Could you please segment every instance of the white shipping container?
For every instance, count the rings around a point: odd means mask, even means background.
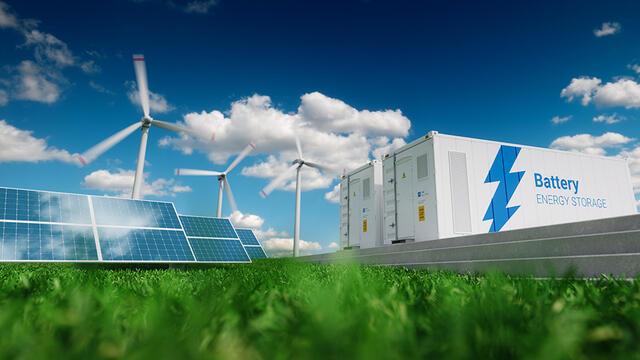
[[[382,245],[382,226],[383,222],[382,207],[382,163],[376,159],[342,177],[340,185],[341,213],[341,248],[370,248]]]
[[[383,243],[390,244],[398,242],[423,241],[472,234],[493,232],[635,214],[636,206],[627,162],[623,159],[598,156],[453,136],[431,132],[426,136],[409,144],[384,157],[383,163],[384,212]]]

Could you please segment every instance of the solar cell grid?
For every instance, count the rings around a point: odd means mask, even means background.
[[[98,260],[92,228],[88,226],[58,225],[29,223],[1,222],[0,227],[0,259],[6,260]]]
[[[114,228],[109,228],[99,227],[98,230],[100,246],[102,251],[103,260],[108,261],[194,261],[189,245],[182,231],[170,230],[140,229]]]
[[[264,259],[268,257],[267,256],[261,246],[245,246],[245,249],[247,253],[252,260]]]
[[[196,257],[197,261],[216,262],[249,262],[251,261],[239,240],[219,239],[211,239],[189,238],[189,241]]]
[[[221,238],[230,238],[237,239],[238,237],[229,219],[223,218],[198,217],[192,216],[180,216],[185,232],[188,237],[198,237]]]
[[[46,222],[81,224],[89,224],[91,223],[87,197],[82,195],[54,193],[26,190],[4,188],[0,188],[0,219],[9,220]]]
[[[243,245],[255,245],[259,246],[260,244],[257,239],[254,233],[251,229],[236,229],[236,231]]]
[[[97,225],[106,225],[121,226],[177,229],[181,228],[175,209],[171,203],[143,201],[102,197],[92,197],[93,206]]]

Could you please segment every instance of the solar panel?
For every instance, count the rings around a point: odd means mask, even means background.
[[[251,262],[250,258],[239,240],[227,239],[199,238],[189,238],[189,241],[196,257],[197,261],[216,262]]]
[[[245,250],[251,259],[252,260],[264,259],[268,257],[267,256],[265,252],[261,246],[245,246]]]
[[[54,193],[38,191],[4,188],[0,188],[0,219],[7,220],[46,222],[77,224],[91,224],[91,221],[87,196],[71,194]]]
[[[88,226],[59,225],[34,223],[0,222],[0,256],[1,260],[36,261],[69,261],[98,260],[92,227]]]
[[[172,203],[124,199],[91,196],[97,226],[106,225],[155,228],[174,229],[181,229],[180,223]]]
[[[135,229],[131,228],[98,227],[99,240],[102,253],[103,260],[108,261],[193,261],[195,260],[182,230]]]
[[[229,238],[232,239],[239,239],[234,228],[229,219],[223,218],[188,216],[181,215],[180,218],[186,234],[189,237]]]
[[[236,231],[243,245],[255,245],[260,246],[260,244],[257,239],[254,233],[251,229],[236,229]]]

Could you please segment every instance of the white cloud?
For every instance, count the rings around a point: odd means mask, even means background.
[[[42,32],[36,29],[28,31],[25,31],[24,34],[26,41],[25,45],[34,47],[36,59],[41,62],[49,62],[56,66],[61,68],[74,65],[75,63],[75,59],[67,44],[51,34]]]
[[[328,246],[329,249],[338,249],[339,247],[339,245],[335,242],[331,242]]]
[[[570,115],[568,116],[556,116],[552,117],[551,122],[552,124],[556,125],[560,124],[565,123],[572,119],[572,116]]]
[[[87,188],[99,190],[122,197],[127,197],[131,196],[135,174],[134,170],[117,169],[114,173],[108,170],[101,169],[93,172],[85,176],[82,185]],[[160,178],[155,180],[150,183],[146,180],[149,174],[145,173],[145,180],[142,187],[142,196],[154,196],[158,197],[165,196],[173,196],[177,193],[190,192],[191,188],[187,186],[183,186],[176,184],[174,179],[168,179]]]
[[[628,67],[630,69],[635,72],[635,73],[640,75],[640,64],[629,64]]]
[[[607,149],[617,148],[634,140],[618,133],[608,132],[599,136],[595,136],[588,134],[580,134],[572,136],[563,136],[554,140],[549,147],[555,149],[585,153],[595,155],[606,155]]]
[[[264,219],[257,215],[251,214],[244,214],[239,211],[235,211],[230,214],[230,219],[234,226],[238,228],[248,228],[256,230],[260,229],[264,223]]]
[[[407,136],[411,125],[409,119],[404,116],[400,110],[391,110],[375,111],[363,110],[359,111],[340,100],[328,97],[318,92],[314,92],[305,94],[301,97],[301,104],[298,109],[298,113],[304,121],[311,124],[317,129],[323,131],[342,133],[358,133],[368,135],[398,136],[403,137]]]
[[[327,201],[331,203],[338,204],[340,203],[340,183],[339,183],[334,186],[334,188],[329,192],[325,193],[324,197]]]
[[[100,93],[111,95],[115,94],[114,93],[114,92],[106,88],[102,85],[92,80],[90,81],[89,82],[89,86],[95,90]]]
[[[581,103],[585,106],[589,104],[591,100],[593,94],[600,85],[602,81],[598,78],[594,77],[593,78],[583,77],[578,78],[573,78],[568,86],[561,91],[561,97],[566,97],[570,103],[573,99],[577,97],[581,97]]]
[[[640,84],[634,80],[629,78],[620,78],[614,81],[603,84],[601,80],[595,77],[591,78],[585,77],[573,78],[568,86],[561,91],[561,97],[566,97],[570,103],[575,98],[581,97],[581,102],[584,107],[592,102],[601,107],[615,107],[636,108],[640,108]]]
[[[640,108],[640,84],[631,79],[620,79],[616,81],[607,83],[599,87],[593,98],[596,105],[604,107],[613,107],[618,106],[628,108]]]
[[[89,74],[93,74],[97,73],[101,71],[101,69],[96,63],[94,60],[87,60],[89,61],[82,62],[80,65],[81,70],[85,73]]]
[[[292,252],[293,248],[293,238],[270,238],[261,242],[264,248],[271,253],[285,252]],[[317,242],[307,241],[300,239],[299,244],[299,248],[301,252],[309,252],[318,251],[322,250],[322,246]]]
[[[593,30],[594,35],[597,37],[602,37],[616,34],[617,33],[621,30],[621,25],[617,22],[604,22],[601,26],[601,27]]]
[[[625,117],[614,113],[614,114],[609,115],[605,114],[601,114],[597,116],[593,117],[593,122],[603,123],[608,124],[614,124],[619,122],[625,119]]]
[[[18,20],[16,16],[9,10],[9,6],[4,2],[0,2],[0,28],[17,28],[19,24],[18,25]]]
[[[216,0],[195,0],[190,2],[185,6],[184,11],[188,13],[207,14],[213,6],[215,6],[217,2]]]
[[[207,142],[184,137],[175,138],[165,137],[159,143],[163,146],[172,146],[186,154],[198,151],[206,154],[213,163],[223,164],[233,155],[238,153],[250,142],[255,142],[257,150],[254,154],[268,155],[265,159],[253,165],[243,168],[242,173],[247,176],[271,179],[286,170],[296,156],[294,134],[298,134],[302,144],[304,159],[324,164],[328,167],[327,173],[321,173],[317,170],[305,167],[302,171],[303,189],[310,190],[329,187],[337,175],[362,165],[378,154],[405,144],[400,137],[389,140],[393,136],[406,136],[411,122],[397,110],[372,111],[355,109],[341,101],[316,92],[303,95],[297,113],[288,113],[273,106],[268,96],[256,95],[233,102],[227,115],[217,110],[186,114],[183,119],[186,126],[200,133],[215,134],[215,141]],[[294,172],[278,189],[291,190],[295,189]]]
[[[60,90],[59,86],[55,81],[55,76],[47,72],[37,64],[31,61],[26,60],[21,62],[17,69],[17,75],[15,78],[15,96],[17,99],[28,100],[50,104],[56,102],[60,96]]]
[[[149,90],[149,105],[151,113],[159,114],[160,113],[165,113],[174,110],[174,106],[169,103],[163,95],[153,92]],[[137,105],[135,106],[140,107],[140,101],[139,96],[135,82],[127,81],[125,85],[129,88],[127,95],[132,104]]]
[[[67,162],[74,162],[73,156],[65,150],[61,150],[54,147],[50,147],[45,139],[37,138],[33,136],[31,131],[19,129],[9,124],[4,120],[0,120],[0,162],[31,162],[48,161],[53,160]]]
[[[391,141],[386,137],[381,137],[376,140],[377,141],[373,144],[374,148],[372,151],[373,157],[376,159],[382,159],[384,155],[389,154],[398,149],[406,144],[405,140],[401,138],[395,138]]]

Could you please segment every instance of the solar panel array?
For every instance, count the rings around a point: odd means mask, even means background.
[[[267,256],[252,231],[243,229],[236,232],[229,219],[191,216],[178,216],[172,203],[138,200],[5,188],[0,188],[0,261],[142,262],[246,262]]]

